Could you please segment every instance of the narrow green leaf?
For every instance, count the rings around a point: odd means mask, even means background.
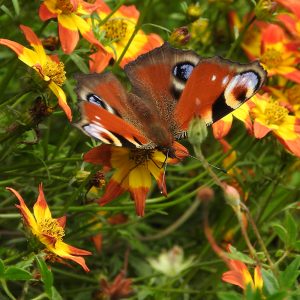
[[[44,261],[44,260],[37,256],[36,255],[36,260],[41,274],[42,280],[43,284],[44,282],[44,287],[45,291],[49,297],[51,300],[52,298],[52,292],[53,280],[53,276],[52,272],[48,269],[47,265]]]
[[[50,300],[63,300],[62,296],[61,296],[54,286],[52,286],[52,299]]]
[[[235,292],[231,292],[231,291],[229,292],[223,292],[217,293],[218,297],[219,300],[241,300],[241,295]]]
[[[32,274],[29,272],[23,269],[15,267],[8,267],[5,271],[4,275],[4,279],[9,280],[15,281],[16,280],[29,280],[32,278]]]
[[[300,268],[300,258],[299,256],[293,260],[291,264],[287,266],[287,267],[280,275],[279,280],[281,288],[284,290],[290,289],[295,283],[296,285],[296,280],[298,277],[300,273],[299,266]]]
[[[3,260],[0,259],[0,276],[1,278],[4,274],[5,270],[5,266]]]
[[[230,246],[230,253],[227,254],[230,259],[238,260],[244,262],[244,263],[253,264],[256,262],[248,256],[244,254],[243,253],[238,251],[232,246]]]
[[[12,1],[14,8],[16,16],[19,16],[20,12],[20,8],[18,0],[12,0]]]
[[[263,288],[268,294],[269,295],[271,295],[275,293],[279,290],[279,284],[276,278],[272,272],[268,270],[268,271],[264,269],[261,270],[262,274],[263,280],[264,283]]]
[[[288,233],[287,245],[290,246],[291,246],[296,242],[298,233],[297,226],[297,224],[290,213],[288,211],[286,214],[285,222],[285,226]]]
[[[3,4],[0,8],[3,12],[7,14],[11,19],[14,19],[14,17],[10,10],[4,5]]]
[[[268,300],[278,300],[287,299],[286,296],[287,296],[287,292],[285,291],[281,292],[279,292],[270,296],[265,299]]]
[[[274,224],[273,223],[272,228],[276,233],[281,240],[282,240],[284,244],[287,244],[288,238],[288,233],[287,231],[282,225],[278,224]]]
[[[76,65],[80,71],[87,74],[88,72],[89,74],[89,69],[84,60],[84,59],[77,54],[75,53],[73,53],[69,56],[71,59]]]

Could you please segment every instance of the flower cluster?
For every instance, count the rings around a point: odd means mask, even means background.
[[[248,132],[258,139],[265,137],[268,133],[272,133],[285,148],[293,154],[300,157],[300,121],[299,117],[300,101],[300,70],[298,66],[300,60],[299,45],[300,37],[299,33],[300,15],[300,7],[296,1],[284,1],[278,0],[279,12],[274,18],[272,23],[259,20],[252,23],[250,29],[244,34],[241,46],[250,60],[259,60],[268,72],[268,80],[264,88],[264,95],[256,95],[247,103],[243,105],[238,109],[217,122],[213,126],[214,135],[218,140],[223,138],[229,133],[234,116],[244,123]],[[232,25],[235,32],[239,30],[242,35],[241,27],[245,26],[238,18],[236,12],[230,15]],[[249,16],[249,20],[253,20],[253,16]],[[260,7],[265,10],[269,7]],[[273,6],[269,8],[272,13]]]

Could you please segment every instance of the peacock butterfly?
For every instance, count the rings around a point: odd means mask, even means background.
[[[170,157],[175,157],[176,145],[175,141],[186,137],[189,122],[195,116],[199,116],[209,125],[233,111],[250,98],[260,89],[266,77],[266,72],[258,62],[242,64],[227,60],[220,57],[202,58],[192,51],[176,49],[166,43],[160,47],[140,56],[125,66],[125,72],[131,84],[131,90],[127,92],[115,75],[110,72],[99,74],[80,75],[76,78],[78,82],[77,91],[79,99],[84,100],[80,104],[82,115],[82,119],[77,125],[88,135],[99,140],[104,143],[122,147],[146,149],[157,149],[165,153]]]

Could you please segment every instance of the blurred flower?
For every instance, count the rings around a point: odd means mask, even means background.
[[[72,120],[72,114],[70,108],[67,103],[65,94],[61,87],[66,79],[65,75],[64,64],[58,61],[58,58],[55,56],[47,56],[41,42],[35,34],[29,27],[23,25],[19,25],[24,34],[27,40],[30,44],[34,50],[27,48],[16,42],[5,39],[0,39],[0,44],[8,47],[14,51],[18,56],[18,58],[22,61],[27,65],[35,70],[39,75],[49,88],[55,95],[58,99],[59,106],[63,109],[67,116],[70,121]]]
[[[214,194],[214,190],[212,188],[208,187],[203,187],[199,188],[197,192],[197,196],[200,201],[205,201],[207,202],[213,200],[214,196],[215,196]]]
[[[174,29],[169,38],[169,42],[172,46],[177,47],[183,46],[184,45],[188,43],[190,39],[190,35],[187,27],[186,26],[182,26],[184,27],[181,27]]]
[[[211,36],[211,32],[209,28],[209,20],[205,18],[199,18],[199,19],[193,22],[190,26],[190,33],[192,42],[199,43],[199,42],[204,45],[206,45],[209,43]]]
[[[35,204],[33,207],[33,214],[30,212],[23,199],[17,191],[9,187],[5,188],[16,196],[20,204],[15,206],[20,209],[21,214],[27,227],[32,233],[46,248],[47,252],[51,252],[60,258],[72,260],[82,266],[85,271],[89,271],[82,256],[91,255],[91,252],[73,247],[63,242],[63,238],[65,234],[64,229],[66,221],[66,217],[64,216],[60,218],[52,218],[50,210],[44,196],[42,184],[39,185],[39,195]]]
[[[72,53],[76,46],[79,40],[79,35],[78,30],[85,39],[91,43],[101,48],[101,45],[94,36],[92,29],[89,23],[81,16],[90,14],[97,9],[100,5],[101,0],[97,0],[93,5],[82,0],[44,0],[40,7],[39,12],[40,19],[44,21],[54,18],[57,18],[58,24],[58,28],[59,36],[63,51],[68,54]]]
[[[246,290],[247,286],[250,285],[253,290],[261,290],[263,286],[263,281],[261,273],[261,270],[259,266],[256,266],[254,270],[254,277],[253,279],[246,265],[241,261],[237,260],[229,259],[228,262],[228,266],[229,264],[230,271],[225,272],[222,276],[222,280],[228,283],[239,286],[240,287],[244,290]],[[227,251],[230,252],[230,246]]]
[[[160,254],[158,258],[149,258],[148,260],[153,269],[169,277],[174,277],[178,275],[184,271],[186,269],[192,266],[194,262],[194,258],[192,257],[187,258],[189,259],[184,260],[184,253],[182,248],[178,246],[174,246],[173,248],[168,251],[164,251]]]
[[[187,11],[187,15],[189,19],[193,21],[198,19],[201,15],[202,14],[202,10],[198,2],[195,4],[193,3],[188,6]]]
[[[247,54],[251,59],[255,59],[259,58],[261,63],[264,67],[268,73],[268,76],[280,75],[292,81],[300,83],[300,71],[295,67],[300,60],[300,55],[298,49],[298,47],[296,43],[288,39],[282,28],[277,25],[273,24],[264,24],[262,27],[260,37],[260,44],[257,44],[256,41],[252,44],[247,42],[247,43],[243,42],[243,48]]]
[[[98,28],[101,33],[104,33],[104,39],[103,43],[108,54],[99,51],[91,55],[90,66],[91,72],[102,72],[109,62],[111,58],[118,60],[126,46],[135,29],[139,16],[139,12],[134,5],[128,6],[122,5],[103,25],[96,19],[93,20],[94,26]],[[120,66],[123,67],[129,62],[135,59],[140,55],[162,45],[163,41],[158,35],[154,34],[146,35],[142,30],[138,30],[125,54],[122,59]],[[97,11],[98,16],[102,20],[106,18],[111,13],[111,9],[103,2],[101,6]]]
[[[259,0],[255,7],[254,11],[256,16],[259,20],[263,20],[267,21],[270,20],[274,13],[276,8],[276,2],[272,0]]]
[[[104,279],[101,280],[101,290],[95,299],[105,299],[116,300],[123,299],[127,298],[133,294],[132,284],[132,280],[130,278],[126,278],[125,276],[125,272],[121,271],[115,278],[113,282],[111,283]]]
[[[251,103],[248,101],[235,110],[216,122],[212,125],[214,137],[217,139],[221,139],[225,137],[229,132],[232,126],[233,118],[234,116],[238,119],[243,122],[247,130],[251,132],[252,128],[252,124],[251,119],[249,114],[250,110]]]
[[[293,115],[289,115],[288,109],[280,104],[277,100],[273,100],[267,93],[263,95],[255,95],[251,100],[255,105],[251,112],[254,119],[254,136],[257,138],[262,138],[271,132],[275,135],[279,142],[283,144],[285,148],[300,158],[300,120]]]
[[[277,14],[276,18],[282,22],[285,26],[296,38],[300,39],[300,2],[297,0],[276,0],[277,2],[289,10],[291,11],[289,12],[281,12]]]
[[[151,175],[155,178],[160,189],[165,196],[167,192],[164,177],[164,163],[172,164],[179,161],[176,159],[170,159],[166,160],[166,155],[157,150],[151,149],[131,149],[109,145],[102,145],[92,149],[84,155],[84,160],[91,163],[100,164],[114,168],[116,170],[106,187],[105,193],[99,200],[99,205],[104,205],[117,197],[127,191],[129,191],[135,202],[136,211],[137,215],[142,216],[144,215],[145,203],[148,192],[151,186]],[[185,157],[188,153],[184,147],[178,143],[176,143],[176,150],[180,150],[176,154],[177,157],[181,158]]]

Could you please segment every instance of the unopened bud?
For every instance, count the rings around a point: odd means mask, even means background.
[[[75,178],[77,182],[82,182],[86,180],[86,179],[90,174],[90,172],[84,170],[80,170],[76,173]]]
[[[202,12],[202,10],[199,4],[200,3],[195,3],[197,4],[190,4],[187,9],[187,13],[188,17],[191,21],[193,21],[197,19],[201,16]]]
[[[190,143],[194,146],[200,146],[202,143],[206,138],[208,133],[206,124],[203,119],[199,118],[200,117],[196,117],[192,119],[189,125],[188,132],[188,138]]]
[[[266,20],[264,21],[270,20],[273,15],[274,11],[275,12],[277,5],[274,1],[270,0],[260,0],[255,7],[254,11],[257,18],[257,19],[262,20]]]
[[[224,187],[224,195],[227,203],[235,210],[240,208],[240,195],[236,188],[233,187],[233,186],[225,184]]]
[[[199,188],[199,189],[197,193],[197,196],[199,200],[207,202],[212,200],[214,197],[214,193],[213,189],[212,189],[209,187],[203,187]]]
[[[184,45],[188,43],[190,39],[190,35],[187,27],[183,26],[185,27],[180,27],[173,30],[172,34],[170,35],[169,40],[170,44],[176,47],[179,47]]]

